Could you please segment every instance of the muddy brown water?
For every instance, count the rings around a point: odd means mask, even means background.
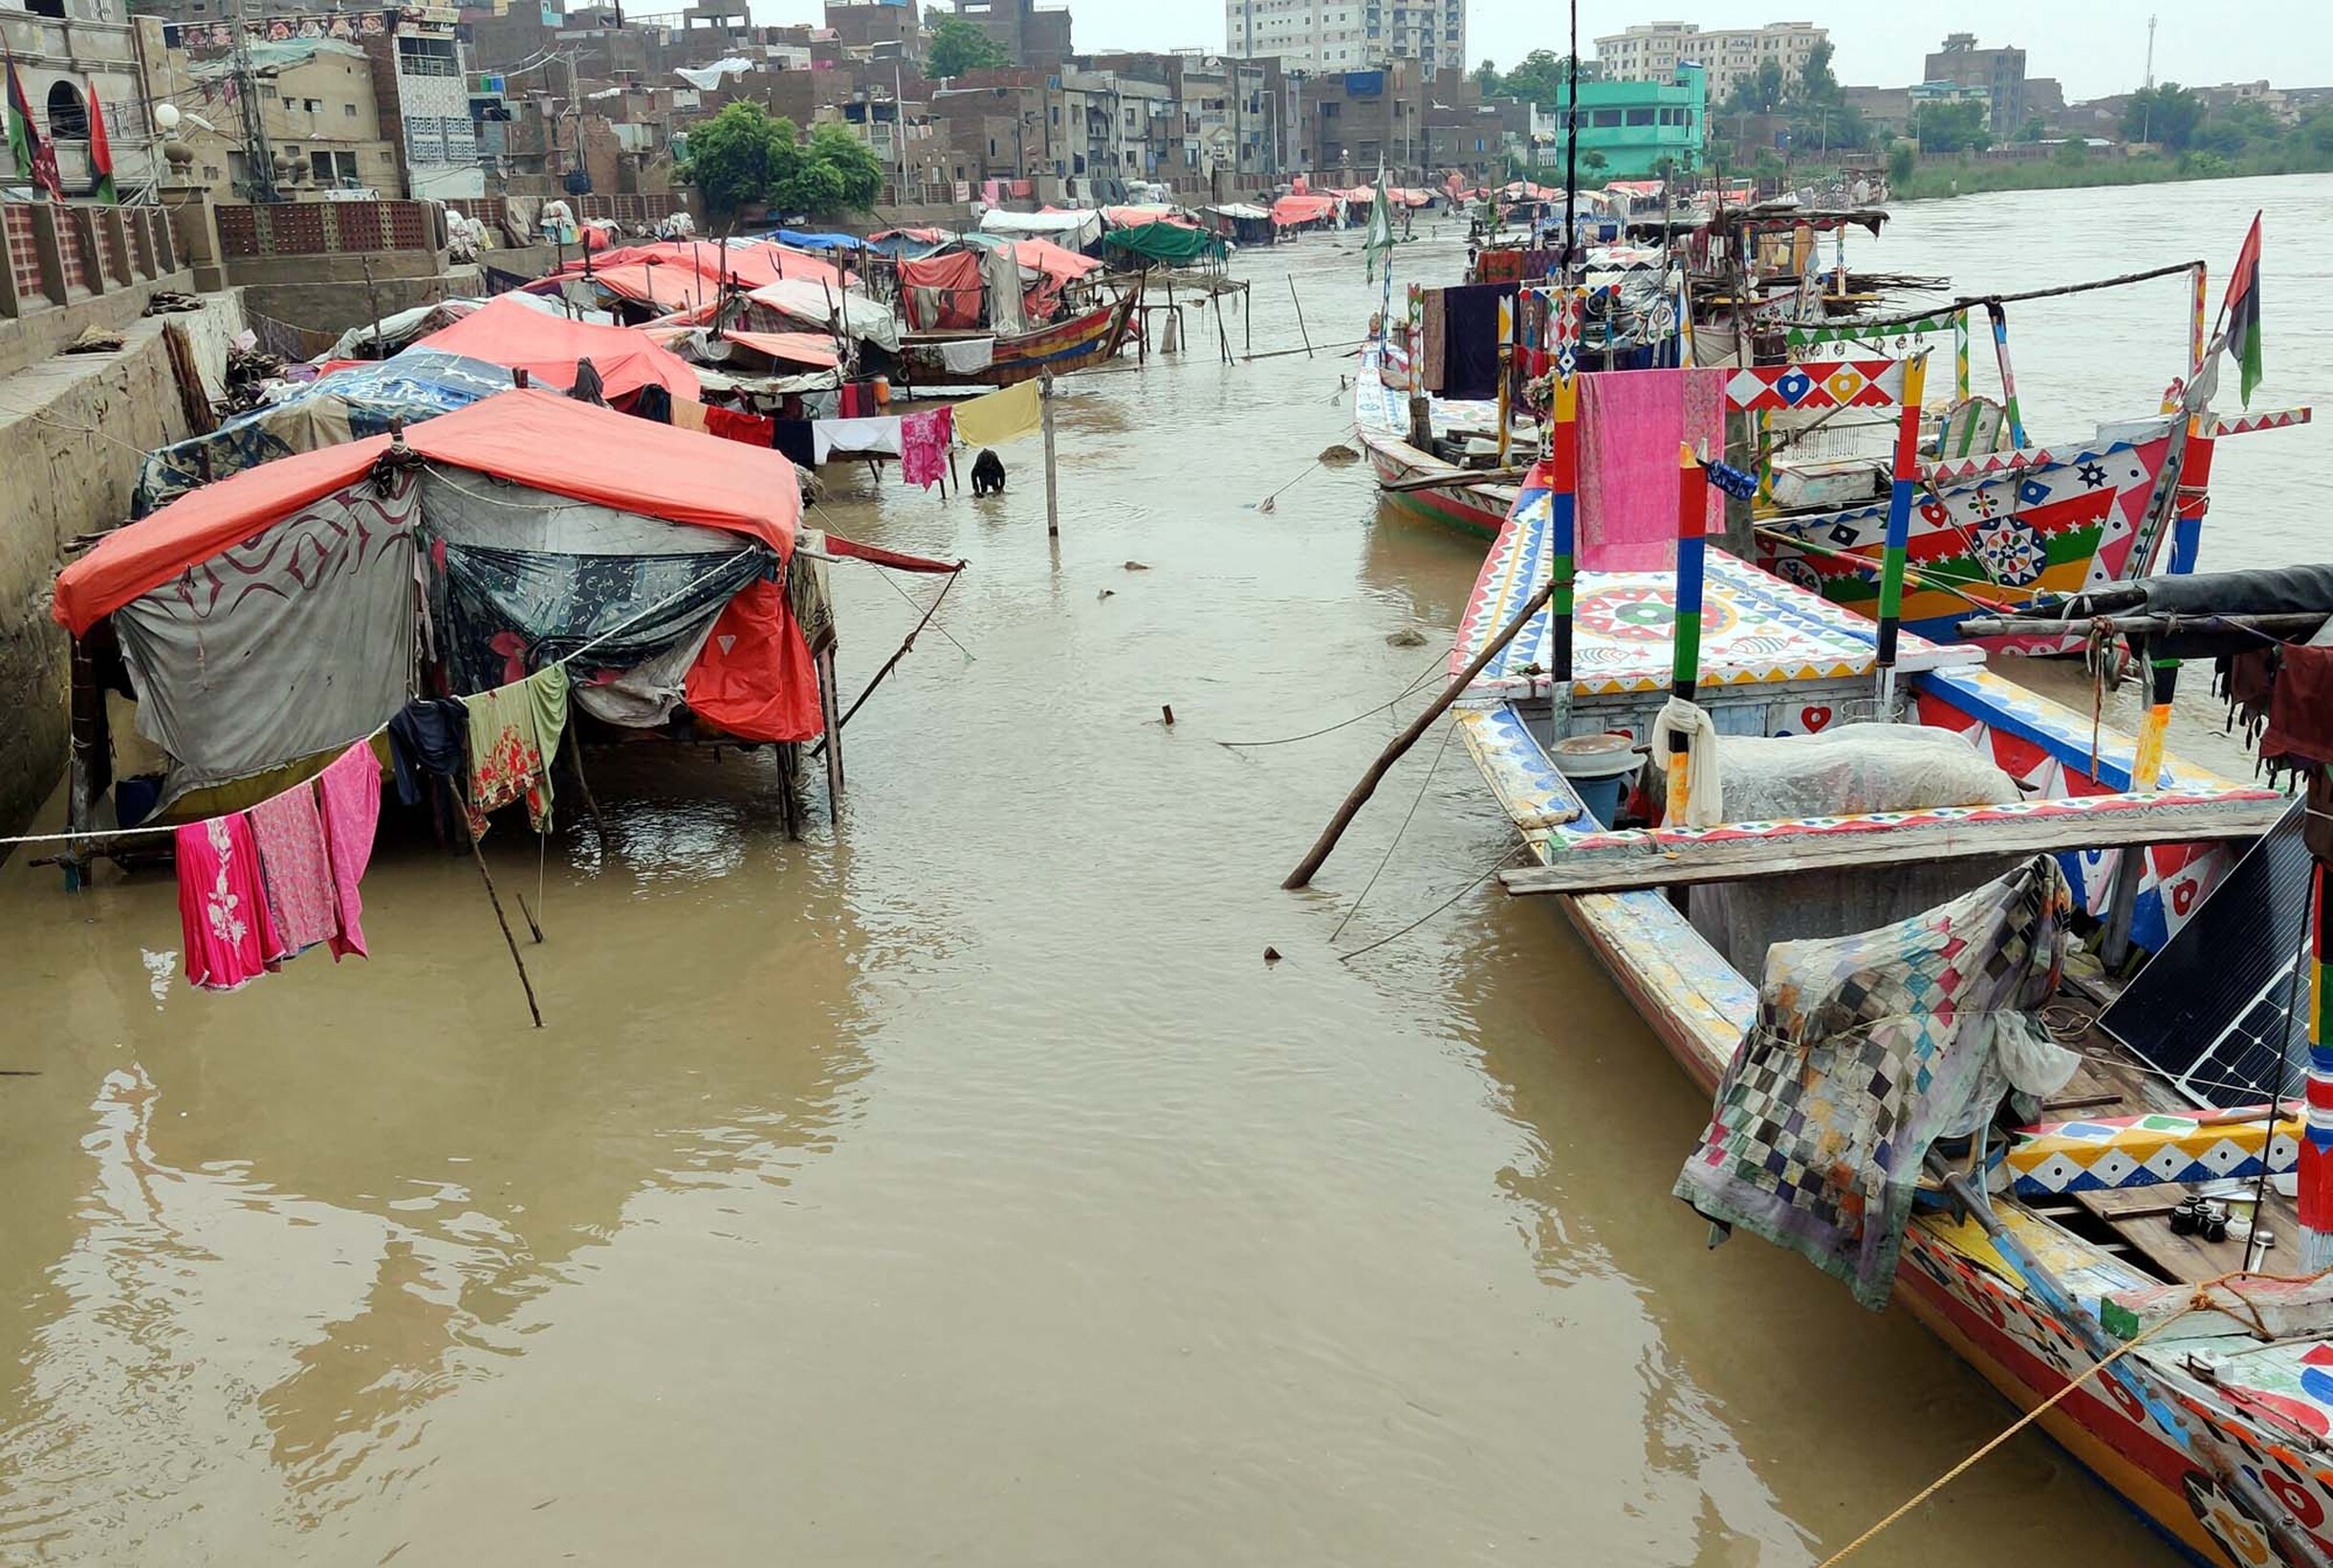
[[[1385,788],[1310,894],[1276,884],[1401,714],[1265,748],[1402,692],[1454,624],[1482,546],[1380,514],[1364,469],[1301,471],[1347,428],[1346,361],[1326,351],[1226,369],[1205,357],[1078,380],[1061,407],[1062,537],[1047,546],[1036,442],[1015,446],[1002,500],[947,500],[845,479],[822,521],[891,546],[972,560],[939,620],[849,730],[842,829],[784,842],[763,761],[602,764],[609,845],[569,817],[547,849],[506,824],[490,842],[497,879],[540,900],[546,942],[526,948],[549,1027],[533,1032],[472,866],[392,830],[365,884],[370,962],[305,958],[233,996],[192,993],[177,976],[174,888],[153,874],[69,897],[20,855],[0,873],[0,1561],[1588,1562],[1783,1566],[1815,1562],[2005,1425],[2009,1407],[1904,1315],[1868,1316],[1806,1266],[1748,1240],[1707,1252],[1704,1226],[1666,1195],[1706,1108],[1549,906],[1473,886],[1509,837],[1459,749],[1432,736]],[[2304,233],[2331,185],[2289,182],[1989,199],[1907,212],[1877,256],[1980,285],[2115,270],[2130,252],[2229,255],[2256,199],[2294,207],[2271,232],[2270,402],[2307,396]],[[1879,1541],[1859,1559],[2170,1561],[2169,1553],[2049,1441],[2025,1435]],[[2228,446],[2213,535],[2280,560],[2313,553],[2307,434]],[[1257,350],[1296,345],[1288,275],[1319,340],[1355,338],[1372,297],[1350,240],[1318,238],[1235,262],[1255,283]],[[2160,381],[2037,324],[2018,371],[2029,416],[2047,430],[2146,403]],[[871,571],[838,568],[846,680],[855,692],[918,612]],[[2172,346],[2180,336],[2174,286],[2103,317]],[[1404,275],[1452,276],[1461,247],[1446,237],[1404,249]]]

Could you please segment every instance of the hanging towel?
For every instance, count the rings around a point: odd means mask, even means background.
[[[201,989],[233,991],[269,969],[282,947],[270,920],[253,837],[247,816],[237,814],[181,826],[174,837],[187,980]]]
[[[1688,741],[1686,772],[1689,795],[1683,821],[1665,820],[1664,827],[1711,828],[1724,820],[1715,730],[1711,715],[1697,705],[1672,696],[1664,703],[1651,727],[1650,751],[1653,767],[1666,773],[1669,751],[1669,737],[1672,732],[1683,733]]]
[[[401,801],[409,807],[423,800],[423,782],[431,774],[455,780],[467,773],[469,754],[468,710],[460,699],[433,698],[413,701],[389,720],[388,728],[395,776]]]
[[[837,450],[854,455],[873,453],[899,456],[901,452],[901,418],[887,416],[867,418],[815,421],[814,431],[815,455],[818,462],[824,463]]]
[[[982,447],[1005,444],[1040,427],[1041,422],[1040,384],[1034,379],[956,405],[952,409],[954,434],[966,446]]]
[[[702,433],[708,431],[708,407],[697,400],[682,397],[669,399],[669,423],[676,428],[691,430]],[[648,389],[643,388],[643,400]]]
[[[1678,497],[1678,451],[1681,441],[1718,457],[1724,452],[1724,402],[1727,369],[1671,369],[1602,372],[1579,377],[1578,569],[1584,571],[1660,571],[1674,568]],[[1709,492],[1706,532],[1724,532],[1724,497],[1712,485]]]
[[[314,792],[303,785],[254,805],[249,814],[271,921],[289,956],[331,939],[336,930],[335,901],[322,825],[316,807]]]
[[[548,771],[565,723],[568,680],[564,665],[553,665],[524,680],[461,699],[469,714],[469,797],[466,808],[473,836],[485,833],[489,813],[524,796],[531,824],[538,832],[549,831],[553,789]]]
[[[761,447],[774,446],[774,422],[768,417],[720,406],[704,405],[705,430],[715,436]]]
[[[927,489],[944,478],[947,471],[947,452],[950,440],[952,408],[943,407],[903,417],[901,424],[902,477],[908,483]]]
[[[2267,727],[2258,745],[2258,754],[2272,766],[2308,766],[2333,763],[2333,646],[2291,645],[2283,648],[2269,699]]]
[[[939,344],[939,356],[943,367],[949,372],[965,373],[987,369],[992,363],[994,344],[993,338],[947,340]]]
[[[368,864],[380,811],[382,792],[380,762],[369,742],[359,742],[327,767],[316,781],[334,891],[335,934],[328,940],[335,961],[351,952],[366,957],[368,950],[360,923],[362,907],[359,885]]]
[[[1482,401],[1495,398],[1500,371],[1497,350],[1500,304],[1517,292],[1514,281],[1448,288],[1443,291],[1447,323],[1445,334],[1445,397],[1454,401]]]
[[[772,444],[775,449],[799,467],[814,468],[819,460],[815,438],[815,423],[809,419],[788,420],[774,420]]]

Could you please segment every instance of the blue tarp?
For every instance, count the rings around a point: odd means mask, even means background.
[[[781,228],[769,232],[765,237],[795,248],[811,250],[823,250],[860,248],[864,242],[861,237],[842,233],[799,231]]]
[[[415,424],[512,388],[511,372],[488,362],[438,350],[411,348],[384,361],[342,369],[291,392],[279,401],[231,417],[214,432],[158,449],[143,459],[132,501],[132,518],[142,517],[188,490],[276,458],[386,432],[393,418]]]

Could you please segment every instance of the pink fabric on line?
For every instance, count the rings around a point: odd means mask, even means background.
[[[1581,571],[1672,571],[1677,526],[1679,445],[1682,440],[1716,458],[1724,453],[1725,368],[1595,372],[1579,377],[1579,429],[1578,566]],[[1724,532],[1723,495],[1712,487],[1705,532]]]
[[[382,767],[369,742],[359,742],[327,767],[316,781],[330,864],[336,931],[328,940],[336,961],[349,952],[369,956],[360,922],[362,907],[359,885],[368,863],[379,817],[382,794]]]
[[[272,922],[289,956],[333,937],[338,926],[323,829],[312,791],[302,785],[258,803],[248,812]]]
[[[187,981],[205,989],[232,991],[267,970],[282,948],[270,918],[254,839],[247,816],[239,814],[181,826],[174,836]]]
[[[947,468],[946,452],[952,435],[952,407],[944,407],[903,417],[901,458],[903,479],[927,489],[946,476]]]

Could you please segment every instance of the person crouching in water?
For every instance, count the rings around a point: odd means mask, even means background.
[[[992,448],[983,448],[974,461],[971,470],[972,487],[976,497],[1002,493],[1005,489],[1006,475],[1004,467]]]

